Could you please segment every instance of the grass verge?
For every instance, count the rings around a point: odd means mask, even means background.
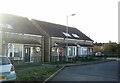
[[[59,69],[61,68],[59,67],[54,67],[56,66],[52,67],[46,67],[38,66],[26,68],[22,68],[18,69],[18,65],[16,71],[17,77],[17,81],[43,81],[55,72]]]

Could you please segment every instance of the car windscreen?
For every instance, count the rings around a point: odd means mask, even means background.
[[[0,65],[3,65],[10,64],[10,62],[8,58],[6,57],[0,57]]]

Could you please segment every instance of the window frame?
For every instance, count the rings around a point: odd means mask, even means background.
[[[77,55],[76,51],[77,53],[77,47],[75,46],[68,46],[67,49],[67,55],[70,57],[76,56]],[[73,49],[70,51],[72,51],[72,55],[70,55],[69,48]]]

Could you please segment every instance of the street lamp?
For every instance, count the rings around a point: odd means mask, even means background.
[[[67,33],[66,38],[66,42],[67,40],[66,45],[66,53],[67,51],[66,56],[66,60],[68,63],[68,34],[69,36],[68,31],[68,27],[69,29],[68,24],[68,20],[69,16],[75,16],[75,14],[70,14],[72,15],[67,15],[67,16],[66,20],[67,18],[66,23],[66,35]]]

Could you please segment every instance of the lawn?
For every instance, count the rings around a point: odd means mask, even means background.
[[[46,67],[39,65],[35,66],[37,65],[33,66],[35,65],[32,65],[32,68],[30,64],[28,66],[28,64],[25,66],[26,65],[22,65],[18,66],[20,65],[15,65],[15,68],[17,76],[17,81],[43,81],[55,72],[59,69],[60,69],[60,67],[52,66]]]

